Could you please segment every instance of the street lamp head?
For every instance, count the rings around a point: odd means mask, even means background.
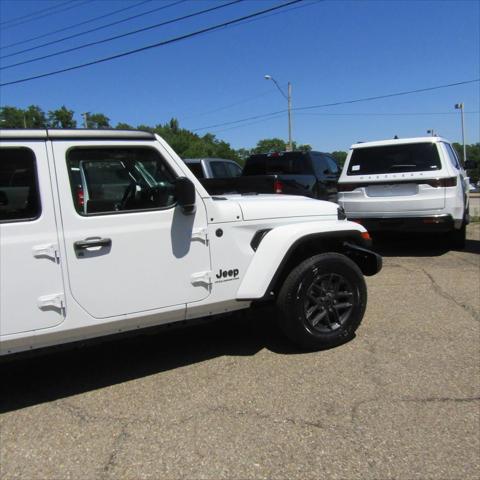
[[[463,103],[457,103],[459,104],[455,104],[455,109],[463,109]]]
[[[272,79],[271,75],[264,75],[264,77],[267,81],[268,80]]]

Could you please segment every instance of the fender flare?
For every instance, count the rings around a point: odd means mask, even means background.
[[[242,280],[236,296],[236,300],[254,300],[264,298],[272,282],[293,250],[302,242],[307,240],[324,238],[333,239],[339,238],[345,240],[355,238],[361,238],[361,233],[366,233],[366,229],[359,224],[348,221],[333,220],[329,221],[305,222],[286,225],[274,228],[264,236],[254,255]]]

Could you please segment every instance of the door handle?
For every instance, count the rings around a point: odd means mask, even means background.
[[[97,237],[93,238],[89,238],[81,241],[74,242],[74,247],[75,251],[83,250],[94,247],[111,247],[113,241],[109,238],[102,238]]]

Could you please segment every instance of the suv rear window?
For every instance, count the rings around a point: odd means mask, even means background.
[[[309,162],[306,154],[299,152],[288,152],[284,153],[271,155],[267,154],[260,154],[249,157],[243,170],[243,175],[259,175],[282,174],[307,174],[311,173],[310,163]]]
[[[352,155],[348,169],[347,174],[353,175],[381,174],[426,171],[438,170],[442,168],[436,144],[428,142],[429,143],[406,144],[361,148],[354,149]]]

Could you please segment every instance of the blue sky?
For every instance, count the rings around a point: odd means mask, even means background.
[[[276,137],[287,138],[287,114],[230,123],[286,109],[286,101],[272,82],[264,79],[265,74],[271,74],[285,90],[289,80],[292,84],[294,108],[338,102],[459,82],[480,78],[480,2],[476,0],[460,1],[325,1],[305,0],[278,13],[108,62],[37,80],[1,87],[0,104],[21,107],[36,104],[46,111],[65,105],[74,110],[80,125],[80,113],[86,111],[106,113],[113,125],[119,122],[153,125],[178,117],[181,126],[202,134],[210,132],[236,148],[253,146],[262,138]],[[345,150],[356,141],[424,135],[429,128],[454,141],[461,141],[460,117],[453,104],[465,102],[467,143],[480,142],[480,86],[478,82],[465,85],[379,100],[293,112],[293,139],[322,151]],[[140,0],[0,0],[1,54],[6,55],[176,2],[172,0],[152,0],[139,5]],[[0,71],[0,84],[98,59],[172,38],[283,3],[287,0],[246,0],[213,12],[122,39],[20,66]],[[0,60],[2,67],[67,48],[109,37],[225,3],[230,0],[187,0],[154,13],[80,37]],[[130,6],[129,10],[77,27],[71,25]],[[7,46],[69,26],[67,31],[11,47]],[[34,20],[30,17],[17,20],[17,24],[8,21],[49,8],[49,15]]]

